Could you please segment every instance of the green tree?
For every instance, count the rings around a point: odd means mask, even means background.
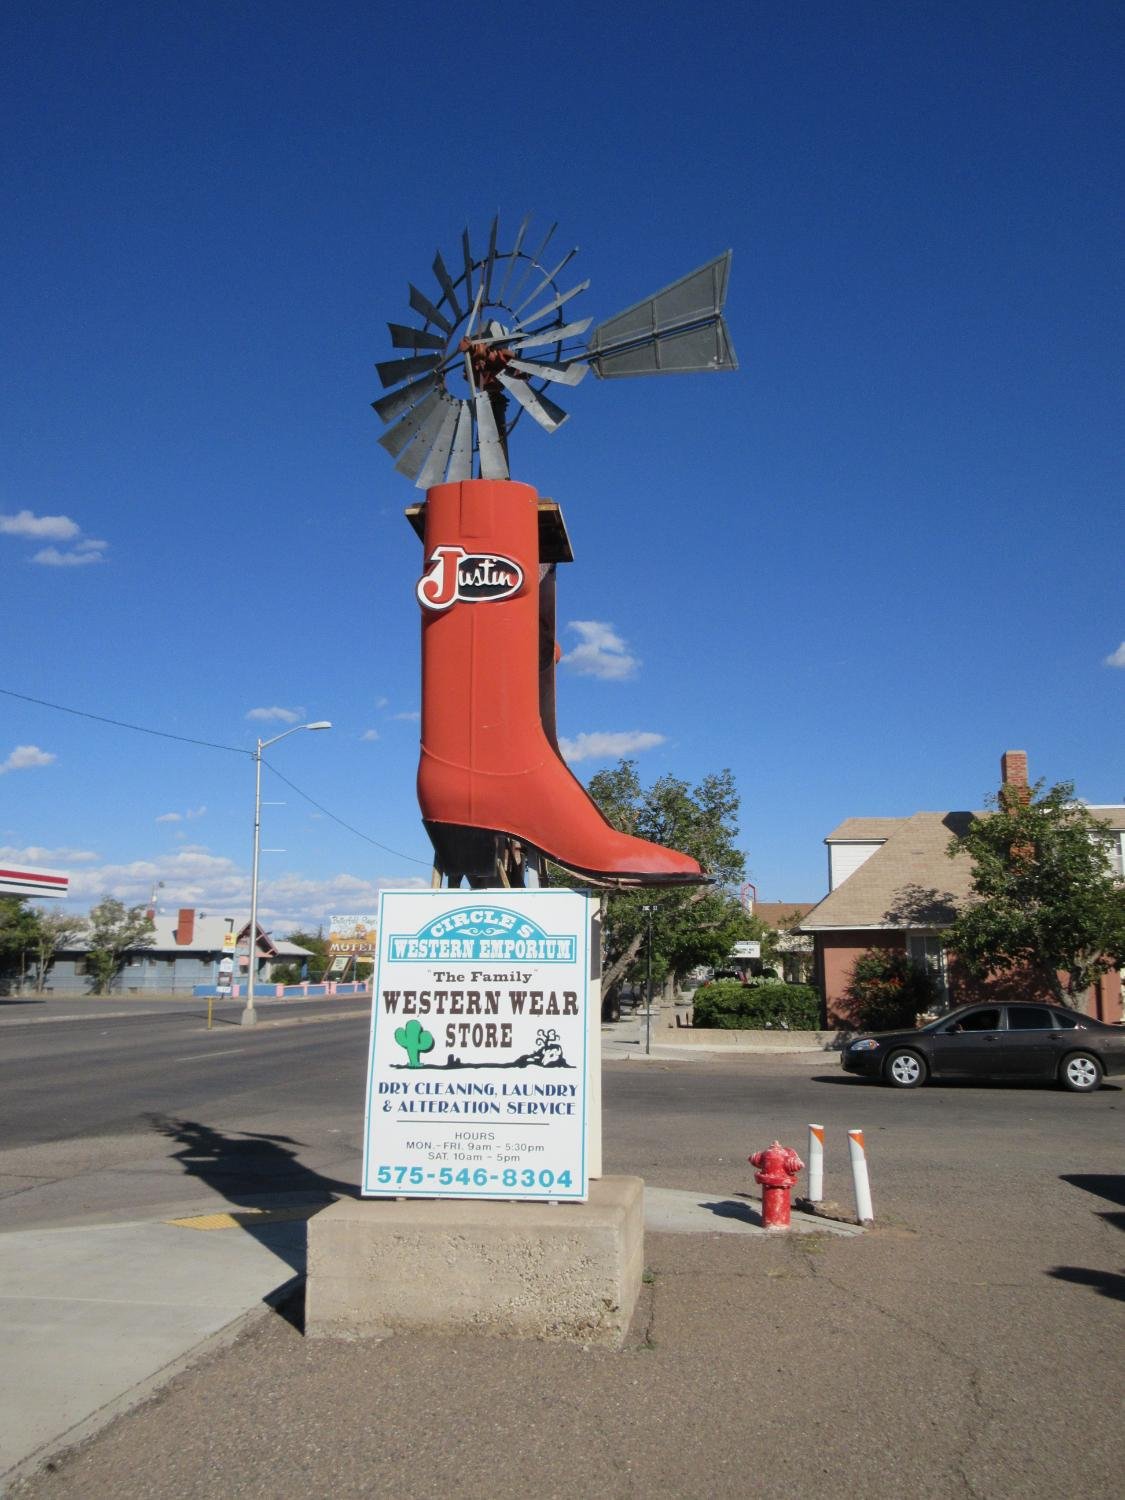
[[[936,1008],[941,1001],[937,982],[928,971],[911,963],[905,952],[899,949],[874,948],[856,957],[845,993],[853,1021],[860,1029],[877,1031],[912,1028],[924,1012]]]
[[[91,909],[89,917],[87,965],[95,994],[107,993],[116,977],[124,967],[130,952],[152,946],[154,925],[143,906],[126,907],[120,900],[107,895]]]
[[[291,932],[286,940],[311,952],[307,962],[309,981],[320,981],[329,965],[328,941],[324,934],[323,927],[319,927],[315,933],[300,931]],[[296,978],[291,981],[277,981],[280,982],[297,982],[300,977],[299,963],[288,967],[296,970]]]
[[[646,969],[647,905],[653,905],[653,985],[675,985],[696,965],[721,965],[736,941],[763,935],[765,925],[746,914],[729,888],[743,879],[745,855],[735,847],[739,798],[729,769],[706,776],[695,786],[668,774],[646,788],[642,786],[633,761],[623,760],[616,767],[596,773],[589,783],[589,793],[613,827],[643,839],[682,851],[696,858],[717,883],[709,886],[651,888],[614,892],[607,897],[604,930],[603,994],[610,996],[624,980],[642,981]],[[563,884],[582,884],[552,867],[552,878]]]
[[[949,845],[949,855],[968,854],[973,863],[972,899],[943,938],[972,977],[981,978],[1015,969],[1028,971],[1060,1004],[1080,998],[1102,974],[1125,963],[1125,887],[1112,875],[1103,825],[1074,796],[1073,783],[1059,783],[1045,792],[1041,781],[1028,791],[1006,786],[989,804],[996,810],[976,820]]]
[[[27,971],[29,956],[34,952],[38,923],[38,913],[28,906],[24,898],[4,895],[0,900],[0,993],[11,993],[13,986],[21,984]]]
[[[86,934],[88,927],[87,919],[76,914],[64,911],[38,911],[36,915],[36,927],[34,935],[33,950],[36,966],[35,988],[38,993],[42,993],[56,954],[72,945]]]

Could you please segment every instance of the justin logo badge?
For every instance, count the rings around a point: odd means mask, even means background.
[[[516,562],[503,556],[492,554],[468,554],[460,546],[438,546],[430,557],[427,569],[417,584],[416,593],[421,607],[437,611],[445,610],[459,600],[473,603],[499,600],[510,597],[518,592],[524,581],[523,568]]]

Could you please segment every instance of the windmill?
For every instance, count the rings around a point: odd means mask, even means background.
[[[578,252],[574,247],[552,265],[549,247],[557,225],[552,225],[534,251],[524,249],[531,216],[523,219],[511,249],[498,249],[499,215],[493,217],[484,254],[474,254],[467,228],[452,272],[439,249],[431,266],[436,284],[432,297],[411,283],[408,302],[422,325],[388,323],[393,347],[411,352],[375,365],[386,394],[372,405],[388,429],[378,441],[395,460],[395,468],[421,488],[473,478],[509,478],[508,437],[524,411],[548,433],[556,431],[568,415],[548,391],[576,386],[592,368],[597,378],[733,370],[738,367],[722,312],[729,277],[730,251],[598,325],[585,339],[593,317],[573,319],[572,301],[590,286],[586,280],[561,291],[559,278]],[[518,407],[509,420],[510,397]]]
[[[525,250],[530,219],[524,218],[511,249],[499,249],[499,215],[495,216],[483,255],[474,254],[467,228],[452,271],[439,250],[434,257],[432,296],[411,283],[408,302],[419,322],[388,324],[393,347],[406,352],[375,366],[388,393],[372,404],[388,429],[380,439],[400,472],[428,494],[406,513],[424,545],[424,572],[414,591],[422,611],[422,707],[417,791],[423,820],[435,850],[435,883],[481,887],[546,881],[549,861],[598,886],[694,885],[709,879],[692,856],[621,832],[610,824],[566,765],[555,729],[555,572],[573,557],[559,505],[509,477],[509,436],[524,413],[547,432],[555,432],[568,415],[553,397],[593,372],[601,379],[736,369],[736,361],[722,313],[732,259],[729,251],[593,328],[591,316],[575,318],[572,304],[590,285],[586,280],[564,289],[561,279],[576,249],[552,263],[553,224],[534,251]]]

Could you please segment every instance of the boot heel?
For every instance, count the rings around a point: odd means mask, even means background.
[[[471,884],[500,884],[497,873],[499,858],[498,842],[500,836],[491,831],[473,827],[424,820],[424,825],[435,851],[435,862],[447,877],[451,887],[459,884],[463,876]]]

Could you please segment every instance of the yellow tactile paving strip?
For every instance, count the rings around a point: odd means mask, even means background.
[[[321,1203],[316,1204],[266,1209],[249,1209],[172,1219],[163,1222],[173,1226],[202,1231],[256,1227],[265,1223],[294,1221],[308,1218],[327,1205]]]

